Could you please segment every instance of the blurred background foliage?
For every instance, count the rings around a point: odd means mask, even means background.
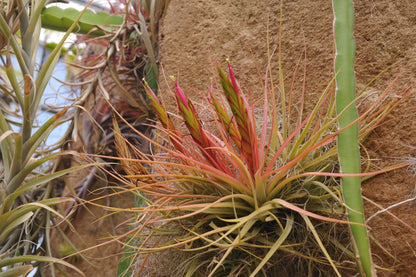
[[[57,7],[53,1],[39,0],[0,1],[0,145],[1,149],[0,174],[0,276],[42,275],[45,268],[41,264],[50,265],[54,276],[53,266],[59,264],[76,269],[67,262],[52,257],[51,234],[57,231],[59,223],[70,226],[69,216],[74,212],[99,174],[94,164],[108,161],[86,158],[85,154],[113,153],[112,118],[113,108],[117,109],[130,124],[142,132],[149,133],[149,127],[143,124],[150,115],[143,90],[140,85],[142,78],[146,77],[157,92],[157,25],[168,1],[117,1],[104,6],[85,1],[77,1],[84,9],[77,9]],[[65,93],[50,86],[58,64],[64,62],[68,67],[59,85],[67,88]],[[83,169],[79,182],[67,184],[63,177]],[[54,40],[48,44],[45,40],[44,28],[61,31],[63,35],[49,34]],[[51,140],[51,135],[60,125],[64,126]],[[136,137],[130,137],[137,144],[143,143]],[[71,34],[73,43],[65,43]]]

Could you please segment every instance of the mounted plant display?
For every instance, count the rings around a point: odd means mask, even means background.
[[[280,30],[277,17],[264,17],[265,10],[278,14],[278,1],[247,1],[232,5],[207,1],[174,1],[159,35],[158,21],[166,11],[168,0],[109,1],[106,11],[90,11],[91,0],[83,12],[51,6],[47,0],[0,0],[0,276],[78,275],[77,266],[88,276],[103,273],[120,276],[251,276],[372,276],[390,266],[390,258],[396,266],[398,259],[412,271],[414,236],[396,236],[411,254],[396,255],[395,241],[384,246],[384,234],[393,230],[380,214],[388,214],[414,233],[414,221],[402,222],[403,213],[411,217],[411,207],[397,207],[415,200],[415,196],[401,202],[398,192],[408,183],[413,194],[414,185],[408,175],[393,179],[381,189],[386,176],[377,176],[361,191],[361,182],[378,174],[414,163],[414,159],[404,157],[403,146],[413,149],[411,121],[403,114],[389,114],[407,96],[410,89],[397,96],[391,87],[380,93],[387,81],[383,78],[357,92],[354,73],[353,1],[334,0],[331,6],[304,1],[286,6],[280,1]],[[366,31],[367,17],[387,18],[384,32],[392,38],[391,21],[380,8],[386,3],[373,5],[361,3],[356,7],[360,46],[357,66],[372,66],[357,74],[358,88],[385,66],[395,62],[391,57],[375,62],[369,45],[386,55],[414,57],[414,50],[389,42],[390,53],[384,50],[388,40],[373,39]],[[72,87],[75,96],[62,105],[47,105],[44,95],[57,63],[63,53],[70,66],[65,84]],[[214,61],[230,56],[241,70],[234,71],[230,64],[215,66],[211,85],[202,90],[199,81],[206,69],[201,60],[207,47]],[[37,60],[41,27],[66,32],[61,42],[48,45],[51,54],[41,62]],[[176,72],[171,91],[159,89],[159,45],[165,72]],[[47,140],[56,126],[71,122],[56,145],[49,145]],[[294,64],[299,45],[306,46],[291,75],[284,75],[282,64]],[[388,10],[407,23],[411,17],[398,5],[391,5]],[[69,58],[63,43],[70,33],[76,33],[76,41],[69,48],[74,55]],[[333,18],[335,47],[326,41]],[[391,131],[392,122],[401,116],[407,121]],[[48,120],[39,119],[40,110],[47,110]],[[367,201],[366,214],[370,217],[365,221],[362,199]],[[302,63],[305,76],[296,77]],[[253,83],[257,70],[260,89]],[[393,166],[387,159],[405,161]],[[282,30],[291,36],[282,42]],[[282,28],[284,12],[289,23]],[[263,77],[259,72],[262,65],[267,66]],[[405,77],[414,81],[414,73]],[[199,88],[192,91],[184,85]],[[273,59],[276,50],[279,62]],[[328,69],[333,62],[336,70]]]
[[[240,87],[229,64],[228,75],[218,66],[219,84],[211,86],[208,99],[201,103],[192,103],[175,80],[174,94],[178,105],[178,114],[169,114],[149,86],[145,85],[152,106],[160,122],[158,128],[158,139],[151,140],[153,155],[147,155],[131,145],[137,158],[132,160],[128,150],[128,144],[115,128],[119,155],[127,175],[118,177],[131,187],[130,191],[144,194],[147,204],[137,210],[136,226],[128,235],[140,239],[139,245],[128,246],[137,251],[136,255],[147,257],[151,252],[177,249],[189,253],[181,265],[166,265],[176,270],[177,276],[301,276],[308,273],[313,275],[331,271],[336,275],[355,270],[351,263],[355,257],[349,244],[348,225],[346,218],[346,208],[337,178],[345,175],[338,173],[336,141],[339,131],[337,127],[333,81],[329,84],[309,115],[302,115],[302,103],[295,105],[289,96],[284,102],[284,78],[278,86],[272,86],[271,76],[265,76],[264,97],[257,103],[250,103]],[[393,108],[397,99],[385,104],[387,90],[371,107],[356,120],[360,126],[359,139],[363,140]],[[141,258],[142,265],[137,268],[144,271],[147,258]],[[167,241],[164,236],[172,238]]]

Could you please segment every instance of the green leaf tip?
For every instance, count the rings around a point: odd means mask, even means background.
[[[142,79],[144,85],[147,87],[149,86],[147,81],[146,81],[144,77]]]

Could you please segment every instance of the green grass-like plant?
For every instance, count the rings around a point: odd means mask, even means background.
[[[0,146],[0,276],[24,276],[34,268],[43,265],[59,264],[70,267],[80,273],[74,266],[62,260],[51,257],[50,233],[54,222],[67,219],[55,208],[60,204],[70,199],[55,197],[56,180],[68,173],[91,165],[87,165],[59,170],[55,164],[65,153],[59,151],[64,140],[59,141],[54,145],[47,145],[46,140],[53,129],[71,118],[68,114],[69,107],[55,107],[58,111],[42,124],[37,121],[42,107],[42,97],[60,56],[62,47],[67,37],[76,26],[75,20],[62,39],[40,67],[37,62],[41,25],[41,12],[47,1],[43,0],[35,1],[12,0],[10,1],[1,1],[0,9]]]
[[[351,263],[355,258],[350,248],[345,206],[337,178],[348,175],[338,173],[336,140],[339,133],[335,111],[335,102],[332,81],[317,102],[315,108],[305,117],[302,112],[303,102],[298,106],[292,103],[293,91],[289,92],[290,97],[279,103],[277,91],[284,92],[284,77],[278,86],[271,85],[271,76],[266,76],[262,105],[257,106],[248,100],[239,86],[232,69],[228,63],[228,75],[218,66],[219,83],[211,86],[208,99],[199,105],[194,105],[176,82],[174,92],[178,106],[178,114],[174,116],[168,112],[149,86],[145,85],[150,102],[161,124],[158,128],[159,138],[151,141],[153,145],[153,156],[146,155],[133,147],[137,159],[132,159],[126,150],[127,142],[119,139],[118,148],[127,175],[118,177],[131,186],[133,191],[139,191],[148,197],[146,206],[136,210],[138,226],[129,232],[140,238],[141,244],[135,248],[139,254],[176,248],[191,254],[181,267],[173,266],[185,270],[178,276],[271,276],[275,274],[291,276],[302,276],[307,272],[312,275],[332,270],[334,274],[341,276],[341,272],[351,270]],[[386,93],[356,120],[360,126],[359,139],[363,140],[379,123],[392,108],[395,101],[382,105]],[[153,245],[150,239],[177,232],[173,240],[162,245]]]

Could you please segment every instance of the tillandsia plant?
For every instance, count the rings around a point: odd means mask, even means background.
[[[250,103],[239,86],[232,69],[228,63],[228,75],[218,66],[219,83],[217,93],[211,85],[209,97],[203,105],[194,105],[176,82],[174,92],[178,106],[178,118],[171,117],[151,88],[145,84],[149,100],[161,124],[157,129],[161,139],[151,141],[154,155],[150,156],[134,148],[137,159],[133,159],[126,149],[127,143],[119,138],[118,145],[119,153],[127,175],[119,177],[132,187],[131,191],[138,191],[146,196],[147,205],[137,210],[137,225],[128,235],[140,237],[140,244],[134,247],[140,255],[155,251],[179,249],[190,254],[181,266],[173,265],[179,276],[279,276],[327,275],[329,270],[340,277],[342,272],[356,269],[350,267],[355,258],[349,243],[349,238],[344,204],[341,189],[336,178],[344,176],[338,172],[336,141],[338,133],[333,86],[331,81],[310,114],[305,117],[301,113],[302,107],[296,111],[290,97],[285,103],[278,103],[277,89],[284,93],[284,77],[278,88],[271,85],[266,77],[262,106],[258,107]],[[394,106],[394,101],[382,106],[384,95],[356,120],[360,126],[359,137],[362,141]],[[172,240],[161,245],[157,243],[159,237],[176,232]],[[177,123],[181,116],[183,124]]]
[[[81,84],[81,96],[82,102],[76,112],[74,124],[74,132],[69,140],[74,141],[72,148],[92,154],[116,154],[113,145],[114,137],[111,131],[113,107],[120,112],[134,127],[144,133],[150,133],[150,127],[143,124],[151,115],[151,109],[146,100],[145,92],[139,81],[144,77],[150,81],[153,90],[157,91],[157,85],[158,67],[156,59],[157,53],[157,28],[158,16],[162,16],[168,1],[120,1],[113,4],[108,14],[108,18],[121,19],[121,21],[112,20],[112,28],[103,29],[103,26],[97,26],[85,35],[78,35],[76,44],[86,44],[85,48],[77,50],[78,55],[77,60],[72,63],[74,85]],[[73,189],[67,192],[71,194],[75,193],[79,197],[83,199],[88,188],[96,178],[88,178],[88,182],[81,181],[77,184],[72,184]],[[86,17],[83,23],[94,22],[93,17],[101,18],[101,22],[105,22],[104,12],[99,14],[90,14],[92,18]],[[65,12],[54,14],[60,21],[67,24],[69,20]],[[142,138],[134,135],[130,136],[132,142],[138,145],[144,144]],[[93,31],[97,28],[106,34],[97,37]],[[121,122],[120,127],[121,131],[131,130]],[[44,15],[49,15],[51,10],[44,10]],[[92,177],[96,173],[94,168],[89,176]],[[85,27],[93,28],[95,26],[89,25]],[[125,131],[126,136],[130,135]]]
[[[65,40],[76,25],[75,21],[64,37],[42,65],[36,64],[39,44],[41,24],[41,12],[47,1],[11,1],[0,1],[0,105],[0,147],[1,151],[0,176],[0,276],[23,276],[42,263],[49,264],[59,263],[73,268],[73,266],[61,260],[51,257],[50,244],[50,229],[53,221],[64,219],[64,216],[57,211],[56,205],[69,199],[55,197],[56,179],[68,173],[89,165],[63,170],[57,170],[56,163],[63,153],[59,152],[62,140],[53,145],[47,145],[46,140],[53,129],[68,119],[67,113],[70,107],[54,107],[59,110],[41,125],[37,120],[42,106],[42,97],[58,61]]]

